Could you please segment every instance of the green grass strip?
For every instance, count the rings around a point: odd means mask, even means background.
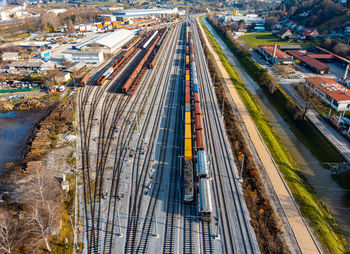
[[[245,88],[239,76],[229,62],[214,38],[209,31],[201,19],[201,23],[212,45],[213,45],[230,77],[256,125],[268,148],[285,179],[304,217],[308,219],[309,223],[317,234],[322,245],[332,253],[343,253],[350,250],[349,246],[334,218],[333,218],[328,209],[312,187],[302,175],[300,169],[291,156],[288,150],[261,109],[257,102],[250,92]]]

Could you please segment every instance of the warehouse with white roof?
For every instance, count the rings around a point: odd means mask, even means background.
[[[120,10],[112,13],[118,18],[128,18],[141,17],[145,17],[155,15],[167,15],[180,14],[180,16],[182,12],[177,9],[179,8],[172,8],[174,9],[166,8],[154,8],[150,9],[136,9]]]
[[[82,51],[91,49],[92,48],[96,49],[101,50],[106,53],[112,53],[121,47],[131,39],[135,35],[135,31],[127,30],[125,29],[121,29],[116,31],[105,34],[96,38],[94,38],[78,45],[73,47],[75,48]]]

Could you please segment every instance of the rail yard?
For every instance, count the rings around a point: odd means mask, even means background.
[[[215,96],[195,22],[189,18],[181,22],[146,31],[128,43],[118,52],[110,57],[96,69],[85,74],[80,84],[76,116],[79,123],[80,138],[77,143],[79,157],[78,164],[81,186],[78,190],[80,220],[82,224],[82,236],[85,253],[155,253],[161,251],[165,253],[260,253],[254,231],[249,222],[249,215],[238,178],[238,172],[234,162],[223,124],[223,120]]]

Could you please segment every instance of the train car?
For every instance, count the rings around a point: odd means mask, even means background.
[[[196,149],[199,150],[204,150],[205,148],[205,144],[203,132],[202,130],[197,130],[196,133]]]
[[[190,47],[186,46],[186,53],[188,56],[189,52],[189,48]]]
[[[193,180],[194,182],[193,175],[193,167],[192,160],[185,160],[184,163],[184,202],[186,203],[190,203],[193,201],[194,191],[194,185]]]
[[[184,158],[185,162],[187,160],[192,160],[192,140],[190,137],[189,139],[185,139],[184,148]]]
[[[191,124],[191,112],[185,112],[185,122],[186,126],[187,124]]]
[[[97,81],[97,84],[100,86],[102,86],[104,83],[106,79],[107,78],[103,75],[99,77]]]
[[[194,114],[197,115],[201,115],[200,103],[194,103]]]
[[[187,87],[190,88],[190,82],[191,81],[187,80],[186,79],[185,84],[186,89]]]
[[[97,84],[101,86],[103,85],[106,80],[114,71],[113,67],[108,68],[106,71],[105,71],[103,75],[102,74],[98,80],[97,79]]]
[[[192,135],[191,124],[185,124],[185,139],[191,139],[192,137]]]
[[[197,115],[199,114],[195,115],[195,129],[198,130],[202,130],[203,128],[202,122],[202,118],[201,115]]]
[[[80,83],[80,87],[84,87],[87,83],[88,82],[90,77],[89,74],[90,73],[86,73],[82,79]]]
[[[150,38],[146,41],[142,47],[144,49],[146,49],[158,33],[158,30],[154,32]]]
[[[199,92],[198,88],[198,84],[194,81],[193,82],[193,91],[194,93],[198,93]]]
[[[199,211],[201,215],[203,221],[211,221],[211,215],[213,211],[212,204],[212,199],[211,188],[209,180],[206,178],[202,178],[200,179],[199,180]]]
[[[188,67],[189,63],[189,57],[190,56],[186,55],[186,64]]]
[[[187,92],[187,88],[186,87],[185,101],[185,103],[190,103],[190,94],[191,93]],[[189,88],[188,89],[189,91]]]
[[[186,103],[185,106],[185,112],[191,112],[191,107],[190,103]]]
[[[193,96],[193,98],[194,102],[198,102],[199,103],[200,102],[199,95],[198,93],[194,93]]]
[[[209,171],[207,162],[206,153],[204,150],[199,150],[197,153],[197,168],[198,176],[201,178],[207,178],[209,175]]]
[[[128,79],[122,87],[122,89],[121,89],[123,93],[127,93],[129,90],[135,79],[139,73],[143,66],[154,49],[157,42],[158,42],[159,38],[159,35],[155,40],[150,47],[147,52],[141,60]]]

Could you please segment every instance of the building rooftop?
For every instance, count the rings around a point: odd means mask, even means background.
[[[113,32],[107,33],[82,43],[76,46],[73,47],[79,50],[85,46],[92,44],[99,44],[105,47],[112,48],[116,48],[120,46],[128,40],[133,36],[135,32],[132,30],[122,29],[120,29]]]
[[[337,82],[329,78],[325,77],[309,77],[305,79],[318,88],[336,101],[338,102],[345,101],[350,101],[350,90],[344,86]]]
[[[138,16],[153,15],[170,14],[174,14],[179,13],[179,12],[178,8],[172,8],[174,9],[166,8],[153,8],[151,9],[134,9],[122,10],[114,12],[112,13],[116,16],[119,17]]]
[[[274,47],[273,45],[259,45],[259,48],[261,48],[267,53],[272,56],[273,55]],[[284,52],[277,48],[276,49],[276,55],[274,55],[278,58],[292,58],[292,57]]]
[[[98,39],[93,42],[102,45],[109,48],[113,48],[120,44],[124,42],[128,39],[132,37],[134,34],[134,32],[126,29],[122,29],[109,33],[97,38]]]
[[[324,70],[329,69],[329,66],[303,53],[298,50],[287,50],[286,52],[291,55],[307,64],[308,65],[319,70]]]

